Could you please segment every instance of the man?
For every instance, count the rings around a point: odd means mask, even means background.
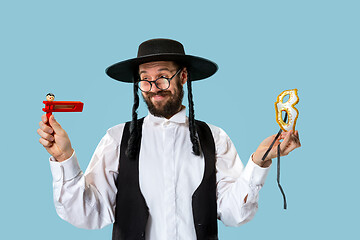
[[[109,129],[97,147],[85,174],[81,172],[76,156],[66,133],[52,115],[48,121],[44,114],[38,132],[41,137],[40,142],[51,155],[50,164],[53,176],[55,206],[59,216],[77,227],[88,228],[100,228],[114,222],[112,239],[217,239],[217,218],[229,226],[237,226],[252,219],[258,207],[258,194],[266,178],[272,158],[276,157],[276,146],[283,140],[280,146],[282,155],[286,155],[300,145],[297,132],[290,131],[282,134],[265,160],[261,159],[275,137],[269,137],[262,142],[245,167],[240,160],[233,143],[222,129],[194,119],[191,82],[209,77],[217,71],[217,65],[206,59],[185,54],[183,47],[179,42],[167,39],[152,39],[139,45],[138,57],[112,65],[107,70],[107,74],[114,79],[125,82],[133,82],[134,90],[134,104],[131,124],[120,124]],[[143,119],[138,120],[136,111],[139,104],[138,89],[139,87],[150,113]],[[188,87],[189,109],[189,117],[186,117],[186,109],[182,104],[183,86],[186,82]]]

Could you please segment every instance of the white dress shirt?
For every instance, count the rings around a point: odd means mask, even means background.
[[[181,239],[187,240],[196,238],[192,210],[192,194],[200,184],[204,173],[204,157],[192,155],[192,146],[189,134],[188,121],[185,108],[170,119],[160,118],[149,114],[144,119],[139,160],[139,176],[140,188],[149,209],[149,217],[146,229],[146,239],[156,240]],[[63,162],[56,162],[54,158],[50,157],[50,165],[53,177],[54,202],[58,215],[65,220],[78,227],[92,229],[103,227],[114,222],[115,204],[117,189],[115,183],[118,173],[120,145],[124,124],[120,124],[109,129],[97,147],[85,174],[81,171],[75,152],[70,158]],[[231,140],[223,130],[208,123],[214,138],[216,150],[217,211],[219,219],[227,226],[238,226],[251,220],[258,208],[258,199],[259,191],[263,185],[270,168],[261,168],[250,159],[245,167],[244,167]]]

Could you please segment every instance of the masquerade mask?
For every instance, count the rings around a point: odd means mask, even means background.
[[[295,127],[298,116],[298,110],[294,107],[299,101],[299,99],[297,93],[297,89],[291,89],[293,90],[288,90],[284,91],[277,97],[277,101],[275,103],[276,116],[276,120],[282,130],[286,132],[287,131],[291,130],[295,131]],[[288,117],[288,121],[282,119],[282,112],[285,111]],[[284,104],[283,100],[285,96],[289,95],[289,99]]]

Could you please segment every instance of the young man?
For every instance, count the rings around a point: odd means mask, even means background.
[[[280,146],[282,155],[286,155],[300,145],[298,133],[290,131],[282,134],[265,160],[261,159],[275,137],[269,137],[263,141],[244,168],[233,144],[225,132],[218,127],[195,120],[192,97],[191,82],[209,77],[217,71],[217,65],[206,59],[185,54],[183,47],[179,42],[167,39],[153,39],[140,44],[137,58],[120,62],[109,67],[106,72],[110,77],[123,82],[134,82],[134,97],[133,118],[131,123],[117,125],[109,129],[97,147],[84,175],[80,169],[76,156],[66,133],[51,115],[49,121],[44,114],[38,132],[41,137],[40,142],[51,155],[50,164],[53,176],[55,206],[59,216],[77,227],[95,229],[114,223],[112,239],[217,239],[217,218],[229,226],[237,226],[251,220],[258,208],[258,195],[267,175],[272,158],[276,157],[276,146],[283,140]],[[139,101],[137,93],[139,88],[150,112],[144,119],[138,120],[136,112]],[[183,86],[187,82],[189,98],[189,117],[186,116],[186,108],[182,104]]]

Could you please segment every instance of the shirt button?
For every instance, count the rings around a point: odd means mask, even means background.
[[[169,121],[165,121],[167,122],[163,122],[165,123],[162,125],[167,126],[171,123]]]

